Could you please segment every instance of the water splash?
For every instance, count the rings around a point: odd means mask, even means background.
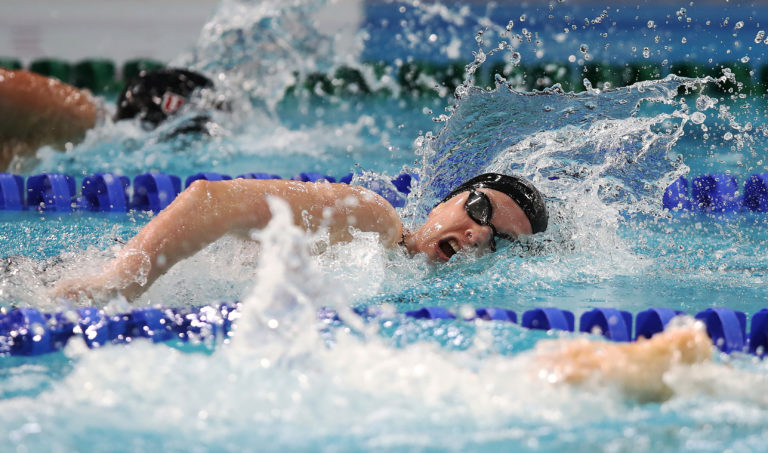
[[[521,172],[536,181],[568,174],[566,169],[561,175],[545,166],[557,165],[552,162],[543,163],[547,158],[558,159],[547,151],[548,147],[558,148],[560,161],[568,157],[581,163],[594,165],[607,159],[613,154],[610,147],[634,141],[635,158],[647,153],[651,143],[659,139],[660,135],[651,131],[651,126],[672,119],[675,114],[662,114],[645,120],[643,126],[625,134],[614,133],[614,143],[606,143],[607,134],[596,141],[589,140],[589,132],[593,133],[603,127],[617,131],[616,122],[630,123],[636,121],[636,114],[642,102],[673,104],[679,86],[690,82],[671,76],[663,81],[642,82],[632,86],[603,92],[594,90],[576,94],[563,92],[555,88],[544,92],[522,93],[501,85],[491,92],[474,88],[456,106],[452,115],[438,135],[424,141],[424,147],[419,150],[422,155],[424,180],[421,204],[428,205],[446,194],[453,187],[470,176],[492,168]],[[667,149],[675,140],[666,140]],[[637,171],[645,171],[639,165]]]
[[[277,1],[255,2],[247,0],[227,0],[222,2],[214,16],[203,28],[198,44],[190,60],[185,62],[189,67],[210,74],[216,74],[216,84],[225,83],[239,90],[253,101],[265,103],[269,107],[273,108],[282,96],[286,88],[295,82],[295,72],[303,74],[312,70],[328,69],[332,60],[332,40],[317,31],[310,16],[323,4],[318,1],[281,2]]]

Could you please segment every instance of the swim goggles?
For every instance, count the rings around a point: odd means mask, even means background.
[[[503,233],[499,233],[495,227],[490,221],[493,214],[493,210],[491,202],[486,194],[475,189],[471,189],[464,207],[467,214],[473,221],[480,225],[490,227],[493,233],[489,242],[489,247],[492,252],[496,252],[496,238],[504,239],[512,241],[515,239],[509,235]]]

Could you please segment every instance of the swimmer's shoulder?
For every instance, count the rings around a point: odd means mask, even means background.
[[[391,204],[382,196],[376,192],[367,188],[360,186],[341,183],[325,183],[335,192],[339,195],[352,195],[364,202],[372,204],[382,208],[388,208],[395,212]]]
[[[364,229],[378,232],[382,243],[390,247],[394,247],[401,241],[403,233],[403,227],[402,222],[398,213],[392,204],[379,194],[367,188],[359,186],[340,183],[332,183],[330,184],[337,193],[337,198],[342,199],[346,197],[352,196],[359,200],[361,211],[357,213],[360,217],[359,220],[364,221],[367,225]]]

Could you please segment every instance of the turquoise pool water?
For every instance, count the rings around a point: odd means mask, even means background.
[[[374,238],[362,234],[349,244],[326,247],[322,238],[305,238],[278,213],[257,244],[226,238],[174,268],[135,303],[142,305],[187,306],[242,299],[243,309],[232,338],[202,345],[152,344],[148,342],[90,350],[77,341],[58,353],[32,358],[7,357],[0,359],[0,430],[10,451],[183,451],[763,451],[766,440],[766,364],[747,355],[717,357],[713,365],[672,370],[665,378],[675,395],[663,403],[637,403],[611,387],[587,385],[575,388],[549,385],[537,376],[525,354],[540,340],[562,334],[527,330],[511,324],[387,319],[365,324],[347,311],[349,306],[375,306],[400,312],[422,306],[471,307],[501,306],[521,312],[537,306],[557,306],[578,314],[597,306],[636,311],[661,306],[694,313],[709,307],[727,307],[751,314],[768,305],[767,216],[755,212],[725,216],[661,211],[661,193],[677,176],[728,171],[742,183],[749,174],[766,171],[766,102],[762,91],[718,92],[713,82],[666,79],[608,91],[521,93],[507,88],[459,90],[459,97],[414,96],[400,92],[394,80],[369,79],[393,92],[381,97],[283,96],[293,70],[306,73],[350,63],[322,43],[333,37],[317,36],[304,14],[315,5],[225,1],[202,34],[195,51],[178,60],[215,73],[238,105],[231,116],[213,112],[218,127],[212,137],[162,138],[175,124],[148,133],[132,123],[103,124],[65,154],[42,148],[36,161],[24,162],[25,172],[57,171],[78,175],[108,170],[131,176],[152,168],[185,176],[202,170],[236,174],[259,170],[289,177],[301,171],[318,171],[338,176],[354,171],[361,185],[417,170],[422,182],[401,212],[409,225],[417,224],[434,201],[456,181],[483,170],[513,170],[534,178],[551,200],[552,226],[547,233],[520,244],[503,244],[499,253],[478,258],[458,256],[440,268],[379,248]],[[534,64],[540,49],[547,59],[602,58],[615,62],[636,61],[649,46],[653,62],[682,59],[729,61],[744,58],[759,69],[767,45],[754,39],[767,22],[760,4],[638,5],[605,8],[557,2],[544,7],[502,6],[490,12],[454,5],[372,2],[377,17],[389,18],[385,37],[371,25],[368,52],[382,54],[378,42],[392,50],[380,58],[423,59],[433,33],[436,56],[455,42],[462,60],[472,63],[476,32],[485,27],[483,52],[498,47],[510,19],[521,41],[492,57]],[[0,213],[0,302],[4,306],[33,306],[45,311],[67,308],[47,297],[46,289],[62,275],[95,270],[150,219],[145,213],[113,214]],[[318,330],[314,312],[321,306],[337,307],[350,325],[332,331],[332,348]],[[128,303],[116,299],[104,305],[107,311],[130,311]],[[680,97],[678,86],[688,83],[693,93]],[[269,319],[279,320],[279,328],[266,327]]]

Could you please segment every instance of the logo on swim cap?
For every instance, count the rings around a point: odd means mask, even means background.
[[[167,91],[163,96],[161,103],[161,111],[167,115],[170,115],[176,112],[186,101],[185,97],[179,95],[171,92]]]

